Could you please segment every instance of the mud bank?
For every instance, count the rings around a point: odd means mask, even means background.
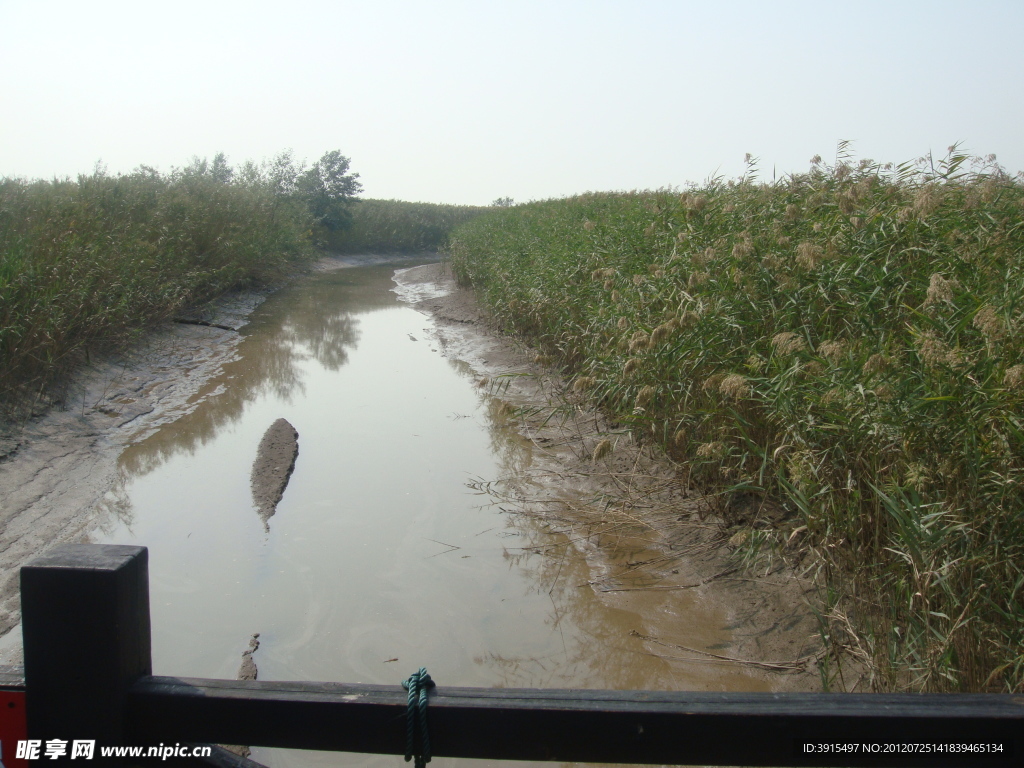
[[[278,418],[268,429],[259,445],[251,474],[251,486],[253,501],[258,510],[265,529],[269,532],[269,520],[274,514],[294,469],[298,453],[298,432],[286,419]]]
[[[232,356],[240,336],[237,331],[265,296],[247,295],[224,298],[206,312],[203,319],[235,330],[189,324],[169,323],[129,350],[94,361],[76,372],[61,406],[5,429],[0,442],[0,567],[0,636],[19,623],[18,567],[56,544],[77,540],[100,515],[108,512],[108,495],[115,479],[117,459],[123,448],[194,409],[209,393],[202,388]]]
[[[142,440],[161,427],[194,411],[204,400],[222,391],[209,385],[228,362],[236,358],[241,329],[270,291],[228,295],[200,310],[181,316],[190,322],[167,322],[126,351],[93,357],[91,362],[76,371],[59,404],[20,423],[0,425],[0,663],[20,663],[20,637],[9,631],[20,623],[19,566],[58,544],[81,540],[90,528],[117,511],[117,499],[112,490],[116,483],[118,458],[126,447]],[[387,256],[355,256],[323,259],[312,271],[322,271],[387,262]]]
[[[436,321],[439,347],[445,355],[467,362],[479,376],[478,385],[495,395],[494,415],[511,423],[530,445],[529,460],[522,470],[501,478],[480,478],[476,487],[512,514],[533,515],[554,535],[555,543],[540,542],[536,547],[556,559],[579,553],[587,560],[592,578],[576,588],[593,590],[608,604],[638,613],[645,622],[621,637],[622,647],[671,660],[739,667],[759,675],[771,691],[821,690],[819,630],[811,607],[815,594],[813,582],[798,576],[794,561],[779,557],[759,559],[755,568],[741,567],[733,553],[750,531],[727,526],[713,500],[681,485],[679,469],[653,445],[639,445],[628,431],[607,421],[570,391],[536,351],[492,331],[472,292],[458,287],[441,264],[398,271],[399,293]],[[694,602],[714,605],[727,616],[726,627],[695,627],[685,618]],[[728,647],[716,647],[703,641],[723,628],[734,638]]]

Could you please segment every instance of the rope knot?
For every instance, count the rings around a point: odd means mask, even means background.
[[[407,721],[407,739],[405,761],[408,762],[413,759],[415,753],[415,768],[423,768],[431,759],[430,745],[427,724],[427,708],[428,702],[427,691],[435,685],[425,667],[420,669],[401,684],[408,692]],[[415,748],[417,729],[419,733],[420,750],[417,754]]]

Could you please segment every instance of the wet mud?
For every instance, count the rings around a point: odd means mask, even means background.
[[[268,429],[259,443],[251,474],[251,486],[253,501],[256,506],[266,531],[269,531],[269,520],[275,513],[294,470],[299,451],[298,439],[299,435],[295,427],[284,418],[278,418]]]
[[[480,479],[479,488],[497,503],[537,522],[557,540],[538,543],[533,551],[548,555],[557,580],[568,556],[584,559],[589,575],[574,587],[592,591],[603,604],[644,618],[636,627],[619,627],[621,646],[682,668],[715,667],[725,690],[815,691],[821,688],[818,666],[822,656],[814,610],[815,584],[800,575],[798,555],[773,554],[744,565],[734,555],[749,531],[727,524],[728,510],[681,482],[679,468],[651,442],[644,444],[620,425],[610,424],[571,389],[534,349],[494,332],[471,291],[458,287],[442,264],[400,271],[395,280],[407,290],[417,308],[433,317],[442,354],[467,362],[479,377],[478,387],[493,394],[495,416],[520,433],[526,446],[520,468],[501,477]],[[743,670],[743,680],[728,681],[731,673]],[[717,621],[706,612],[718,611],[725,619]],[[669,672],[666,683],[685,679]]]
[[[254,310],[270,295],[269,291],[233,293],[154,329],[128,349],[91,355],[90,361],[75,372],[58,401],[15,423],[0,423],[0,663],[21,663],[20,638],[9,632],[20,623],[18,567],[57,544],[84,540],[89,530],[118,510],[119,459],[127,449],[147,439],[164,427],[196,411],[206,400],[223,395],[223,386],[207,387],[236,357],[241,334]],[[325,259],[313,267],[314,272],[382,263],[387,258],[372,255]]]
[[[80,540],[94,523],[108,513],[113,502],[118,458],[124,449],[194,410],[215,391],[202,392],[203,386],[221,371],[223,364],[233,358],[240,338],[237,330],[245,325],[251,312],[265,299],[264,293],[227,296],[198,313],[209,325],[168,323],[126,351],[93,357],[91,362],[78,370],[59,404],[20,423],[0,425],[0,636],[5,635],[21,621],[17,568],[54,545]],[[20,660],[20,638],[0,638],[0,663]]]

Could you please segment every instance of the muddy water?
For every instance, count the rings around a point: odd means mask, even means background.
[[[466,364],[443,358],[431,333],[431,320],[398,300],[389,266],[346,269],[311,277],[271,297],[254,315],[235,360],[199,395],[207,398],[196,410],[126,450],[120,459],[121,483],[106,499],[110,514],[93,541],[143,544],[150,547],[154,667],[156,674],[234,678],[251,633],[261,633],[256,662],[261,680],[315,680],[396,684],[423,665],[441,685],[679,689],[761,689],[763,683],[738,671],[705,664],[675,664],[647,653],[628,633],[649,625],[642,591],[603,601],[585,586],[591,571],[580,557],[547,557],[525,547],[551,539],[528,518],[506,512],[466,484],[518,471],[530,464],[530,445],[492,416],[496,410]],[[249,479],[257,445],[268,425],[283,416],[299,431],[299,454],[294,474],[266,531],[250,496]],[[729,641],[722,615],[680,592],[653,608],[692,628],[687,641],[712,648]],[[271,766],[398,765],[399,758],[256,749],[252,757]]]

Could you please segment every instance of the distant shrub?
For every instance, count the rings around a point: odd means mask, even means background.
[[[326,247],[341,253],[383,253],[436,252],[445,246],[451,229],[491,209],[484,207],[409,202],[394,200],[360,199],[353,208],[350,226],[325,238]]]

